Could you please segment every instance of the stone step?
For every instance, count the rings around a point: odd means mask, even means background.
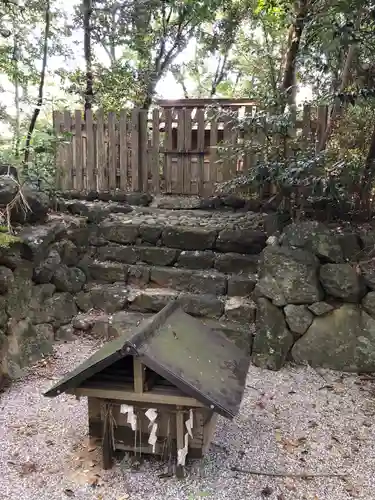
[[[184,215],[176,214],[170,211],[166,211],[162,215],[149,213],[112,214],[98,225],[98,237],[104,241],[123,244],[134,244],[145,243],[183,250],[214,250],[220,252],[231,252],[255,255],[259,254],[266,245],[267,237],[262,227],[263,219],[257,214],[233,214],[227,218],[223,215],[214,218],[212,213],[204,214]]]
[[[128,298],[128,309],[143,312],[158,312],[170,302],[170,300],[178,299],[184,311],[193,316],[211,318],[221,318],[242,323],[248,324],[255,321],[256,306],[252,300],[244,297],[217,297],[212,295],[204,294],[179,293],[170,289],[150,288],[140,290],[132,289]]]
[[[112,243],[98,248],[96,252],[96,258],[100,261],[104,261],[119,262],[129,264],[135,264],[139,263],[158,266],[179,267],[191,269],[213,269],[225,273],[256,273],[258,265],[258,255],[253,255],[241,254],[233,252],[223,253],[215,252],[211,250],[182,250],[174,248],[160,246],[140,245],[124,245]]]
[[[80,314],[73,318],[72,325],[76,333],[84,331],[96,337],[103,338],[107,340],[126,334],[126,332],[135,328],[143,321],[150,320],[155,314],[130,311],[121,311],[110,315],[102,313],[93,309],[90,313]],[[200,318],[203,324],[214,330],[223,334],[234,341],[239,347],[246,350],[250,353],[254,334],[254,324],[243,325],[237,322],[219,319],[205,318]]]
[[[250,295],[254,288],[257,280],[256,276],[250,273],[236,274],[225,274],[214,269],[204,270],[195,270],[183,268],[155,266],[150,266],[138,264],[130,265],[116,262],[95,260],[87,264],[85,271],[89,276],[91,282],[108,283],[113,283],[117,282],[122,284],[126,283],[138,287],[150,286],[154,288],[167,288],[178,291],[183,291],[193,293],[200,293],[211,294],[217,296],[225,295],[234,296],[246,296]]]
[[[247,324],[254,321],[256,308],[255,304],[251,299],[244,297],[231,297],[223,296],[219,297],[208,294],[197,294],[181,292],[166,288],[154,288],[136,289],[120,283],[113,284],[95,284],[87,287],[75,296],[76,304],[81,311],[100,310],[108,314],[127,309],[138,312],[155,313],[159,311],[172,300],[178,299],[184,311],[196,317],[219,318],[225,318]]]

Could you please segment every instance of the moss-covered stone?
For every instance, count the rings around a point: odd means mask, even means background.
[[[7,232],[0,230],[0,248],[8,248],[12,246],[13,244],[18,243],[21,241],[19,237],[12,235]]]

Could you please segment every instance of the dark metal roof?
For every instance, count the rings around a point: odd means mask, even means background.
[[[195,398],[225,417],[232,418],[237,414],[241,403],[250,360],[249,356],[221,333],[213,331],[197,319],[183,312],[177,300],[171,302],[148,322],[140,325],[132,335],[126,335],[108,343],[93,356],[68,375],[54,387],[45,393],[46,396],[55,396],[69,389],[75,388],[94,374],[99,372],[120,358],[130,354],[138,356],[143,363],[173,384],[187,395]]]

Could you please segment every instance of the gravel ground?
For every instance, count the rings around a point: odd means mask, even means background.
[[[306,367],[288,367],[276,373],[251,367],[246,392],[240,413],[233,422],[220,418],[209,455],[203,461],[189,466],[187,479],[181,481],[173,478],[162,479],[157,476],[166,470],[159,462],[145,460],[137,472],[131,471],[124,461],[106,474],[100,470],[97,459],[99,450],[91,448],[87,440],[87,414],[85,400],[77,401],[73,397],[64,395],[51,400],[40,395],[65,372],[71,369],[95,350],[99,345],[92,339],[82,338],[73,342],[57,346],[55,355],[32,368],[32,373],[0,395],[0,499],[5,500],[63,500],[70,497],[80,500],[193,500],[203,498],[219,500],[252,500],[266,498],[273,500],[343,500],[355,497],[370,500],[375,498],[375,450],[374,443],[375,385],[372,379],[326,371],[315,371]],[[347,474],[347,478],[329,477],[302,478],[260,476],[231,470],[232,466],[271,473],[300,473]]]

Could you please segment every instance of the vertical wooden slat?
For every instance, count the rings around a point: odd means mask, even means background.
[[[55,180],[57,189],[60,190],[62,189],[63,172],[64,162],[64,156],[63,145],[59,142],[57,142],[57,146],[55,162]],[[59,139],[63,130],[63,114],[58,111],[53,111],[53,125],[56,138]]]
[[[128,164],[127,149],[127,117],[126,110],[121,110],[120,114],[119,133],[119,143],[120,177],[120,189],[125,191],[127,187]]]
[[[145,377],[144,365],[142,364],[140,360],[134,357],[133,360],[134,385],[134,392],[140,394],[142,394],[144,385]]]
[[[86,159],[86,178],[87,180],[86,187],[88,191],[96,191],[97,187],[96,183],[95,170],[95,143],[93,123],[93,117],[92,110],[88,109],[86,112]]]
[[[237,156],[238,134],[238,130],[236,126],[236,121],[238,117],[238,108],[230,108],[231,113],[230,124],[229,129],[230,127],[230,146],[232,151],[231,155],[231,159],[230,163],[229,172],[230,179],[232,179],[236,176],[237,172]]]
[[[64,113],[64,132],[69,134],[66,137],[66,142],[64,146],[65,153],[64,156],[65,162],[63,174],[63,185],[65,190],[73,190],[73,167],[74,169],[73,160],[73,140],[71,126],[72,128],[72,118],[69,111],[65,110]]]
[[[108,191],[108,178],[106,168],[106,156],[105,147],[104,124],[104,117],[103,110],[98,110],[97,115],[97,131],[96,135],[97,153],[97,167],[98,189],[99,192]]]
[[[176,418],[176,437],[177,453],[179,449],[181,451],[184,447],[184,415],[183,411],[181,411],[179,407],[177,407]],[[176,470],[176,476],[179,478],[183,478],[185,475],[185,470],[184,466],[180,465],[177,465]]]
[[[191,109],[184,109],[184,118],[183,116],[185,134],[184,135],[184,145],[185,153],[187,153],[191,150],[192,146],[192,130]],[[191,159],[191,154],[185,154],[183,164],[183,194],[191,194],[191,180],[192,176]]]
[[[178,109],[177,114],[177,152],[178,150],[177,159],[177,172],[175,190],[176,194],[183,194],[184,177],[184,173],[183,171],[185,163],[184,158],[185,136],[184,109]]]
[[[159,109],[153,109],[152,130],[152,154],[151,161],[152,187],[153,193],[158,194],[160,191],[160,159],[159,152],[160,144],[159,121]]]
[[[165,182],[165,189],[166,193],[172,193],[172,158],[171,153],[173,145],[172,124],[172,109],[165,109],[165,142],[164,147],[166,151],[165,158],[165,170],[164,174]]]
[[[141,191],[141,178],[139,168],[140,167],[139,160],[139,109],[135,108],[132,112],[132,121],[131,144],[131,159],[132,181],[132,191]]]
[[[80,110],[76,110],[75,113],[75,174],[76,172],[75,181],[75,189],[80,193],[83,189],[83,158],[82,135],[82,114]]]
[[[198,155],[197,190],[199,195],[203,197],[204,191],[204,161],[205,139],[205,124],[204,109],[201,108],[197,110],[197,148],[199,153]]]
[[[230,118],[227,114],[223,118],[224,123],[223,140],[226,150],[224,154],[222,172],[223,181],[228,181],[231,177],[231,163],[232,161],[230,157],[232,154],[231,147],[231,135],[232,137],[231,129]]]
[[[139,155],[141,183],[141,189],[144,193],[148,193],[148,175],[149,171],[148,164],[148,111],[142,108],[139,112],[139,142],[140,140],[139,149],[140,153]]]
[[[253,144],[253,139],[252,128],[250,125],[250,121],[252,116],[253,106],[246,106],[245,109],[246,122],[247,122],[246,128],[244,132],[244,140],[248,147],[243,159],[243,168],[245,172],[250,170],[254,163],[254,155],[253,151],[250,147],[252,148]]]
[[[116,116],[114,112],[110,112],[108,115],[108,168],[109,190],[116,190],[116,175],[117,153],[116,120]]]
[[[210,160],[209,173],[209,184],[213,191],[214,183],[222,181],[221,172],[221,164],[218,163],[218,154],[217,150],[218,144],[218,123],[217,118],[214,114],[210,121],[210,151],[209,155]]]

